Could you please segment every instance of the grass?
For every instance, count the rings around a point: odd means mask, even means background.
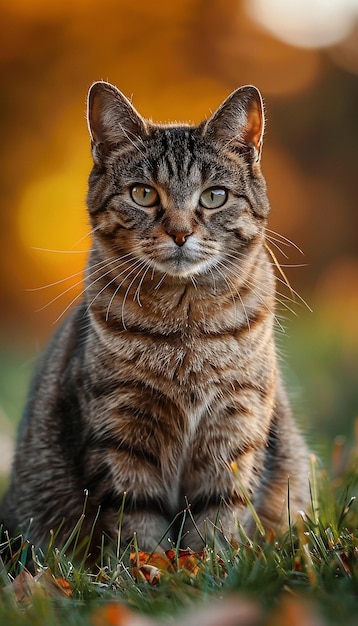
[[[92,572],[87,569],[84,562],[76,564],[73,555],[50,545],[46,555],[35,549],[37,578],[17,574],[24,569],[25,543],[12,558],[5,559],[0,574],[0,624],[42,626],[119,625],[130,624],[137,612],[159,623],[174,623],[183,612],[198,611],[194,621],[198,626],[209,623],[202,607],[219,605],[222,617],[214,624],[225,625],[225,610],[234,599],[240,608],[247,602],[250,610],[258,606],[258,615],[251,614],[252,621],[237,621],[238,624],[289,626],[302,623],[312,626],[353,625],[356,621],[358,606],[358,509],[354,496],[358,486],[358,445],[351,450],[340,474],[331,476],[315,467],[311,484],[312,511],[310,516],[301,515],[284,536],[260,535],[252,542],[243,534],[240,544],[225,543],[224,549],[217,551],[209,546],[199,555],[190,555],[189,562],[180,560],[180,553],[174,550],[173,565],[170,569],[162,564],[162,556],[152,556],[149,566],[141,567],[147,555],[140,553],[135,543],[120,554],[113,545],[113,555],[103,555],[99,566]],[[8,547],[5,535],[3,548]],[[148,576],[154,573],[152,584]]]
[[[45,555],[36,550],[40,579],[32,585],[15,578],[23,568],[25,550],[15,554],[12,561],[3,557],[4,563],[0,570],[0,626],[107,626],[135,626],[133,615],[152,622],[176,625],[179,619],[189,622],[189,614],[196,626],[230,626],[225,620],[225,611],[230,600],[236,602],[238,615],[241,606],[258,607],[258,614],[251,613],[252,620],[230,623],[260,626],[350,626],[356,625],[358,612],[358,504],[351,498],[358,494],[358,445],[349,447],[337,438],[330,455],[331,444],[338,430],[349,443],[352,439],[352,421],[357,414],[358,390],[356,382],[356,366],[358,350],[350,334],[344,342],[339,327],[336,331],[310,319],[306,323],[292,324],[281,341],[283,352],[291,356],[292,366],[288,371],[289,388],[297,391],[297,399],[293,398],[296,414],[302,415],[303,431],[310,431],[314,447],[324,459],[329,471],[316,468],[313,473],[312,488],[313,513],[307,518],[294,520],[290,531],[282,537],[266,536],[262,538],[260,532],[252,543],[244,537],[239,545],[233,546],[227,542],[220,552],[209,546],[192,571],[182,566],[178,571],[159,570],[160,580],[155,585],[148,582],[139,568],[130,563],[129,552],[137,549],[134,543],[128,551],[115,556],[103,558],[102,566],[91,573],[83,563],[74,562],[72,550],[56,550],[53,541]],[[21,412],[33,363],[32,355],[13,355],[0,347],[0,430],[10,436],[14,434],[18,417]],[[221,617],[215,623],[202,613],[208,606],[212,619],[218,604]],[[71,595],[67,597],[57,581],[63,579],[69,582]],[[1,540],[6,548],[7,539],[4,535]]]

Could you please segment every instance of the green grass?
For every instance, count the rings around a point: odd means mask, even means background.
[[[41,626],[66,625],[110,624],[130,624],[122,619],[114,620],[104,608],[114,602],[122,603],[134,611],[148,616],[160,623],[175,623],[176,616],[185,611],[198,610],[216,600],[225,609],[226,597],[245,598],[261,608],[261,616],[255,624],[284,623],[291,626],[292,613],[299,621],[308,617],[297,613],[306,605],[311,624],[349,626],[356,624],[358,605],[358,509],[354,496],[358,486],[358,447],[351,449],[342,474],[329,477],[326,471],[315,470],[311,483],[312,511],[310,516],[301,516],[285,536],[267,536],[250,542],[243,534],[241,543],[234,546],[226,542],[224,549],[218,552],[209,546],[199,561],[195,572],[184,569],[174,572],[163,571],[158,584],[150,584],[140,575],[131,572],[128,550],[115,557],[116,546],[113,546],[113,555],[102,555],[102,562],[91,572],[83,562],[75,564],[72,553],[50,547],[46,555],[35,549],[38,570],[41,574],[47,566],[56,578],[62,577],[71,584],[72,597],[62,598],[39,579],[38,589],[18,601],[13,594],[13,579],[22,568],[24,549],[5,561],[0,573],[0,624]],[[282,608],[283,616],[277,618],[278,607]],[[200,616],[200,611],[196,623],[200,626]],[[135,544],[129,549],[136,550]]]
[[[147,616],[155,622],[175,624],[183,612],[200,611],[194,624],[207,626],[205,619],[199,615],[202,607],[220,604],[224,614],[227,598],[246,599],[260,608],[261,614],[256,626],[356,626],[358,611],[358,504],[350,499],[358,494],[358,448],[338,440],[334,443],[336,435],[343,435],[348,442],[352,441],[354,419],[357,415],[358,389],[356,382],[358,347],[351,337],[344,339],[339,329],[328,327],[311,317],[307,321],[291,322],[286,333],[280,340],[289,388],[293,394],[293,405],[312,447],[318,451],[329,471],[317,469],[312,486],[313,514],[293,526],[285,536],[259,538],[251,543],[243,538],[240,546],[234,547],[227,543],[221,552],[208,548],[196,576],[184,570],[173,573],[165,572],[156,586],[131,576],[128,551],[119,557],[103,558],[102,566],[91,573],[83,564],[75,563],[71,551],[58,551],[52,546],[44,556],[36,550],[39,565],[49,567],[54,576],[67,579],[72,587],[72,598],[61,597],[39,582],[37,592],[18,603],[13,592],[12,580],[20,569],[19,560],[23,560],[24,552],[14,556],[13,562],[4,558],[4,566],[0,568],[0,626],[98,626],[131,624],[104,613],[109,603],[122,603],[132,611]],[[13,353],[3,348],[0,352],[0,431],[13,437],[20,416],[33,363],[31,355]],[[226,626],[225,621],[219,621],[214,626]],[[7,477],[0,477],[4,484]],[[305,606],[306,613],[299,612]]]

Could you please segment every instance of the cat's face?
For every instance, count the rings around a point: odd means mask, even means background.
[[[220,268],[229,254],[238,258],[262,232],[269,208],[265,190],[265,185],[259,166],[263,129],[263,115],[260,95],[254,87],[242,88],[230,96],[211,118],[197,127],[155,125],[142,119],[119,91],[106,83],[96,83],[91,89],[89,97],[89,126],[92,138],[94,165],[90,179],[88,206],[98,245],[112,252],[133,255],[149,267],[172,276],[184,277],[207,273]]]

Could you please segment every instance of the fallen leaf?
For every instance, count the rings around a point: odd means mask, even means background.
[[[171,549],[165,552],[155,553],[137,552],[130,553],[131,574],[137,581],[144,580],[153,585],[159,583],[162,572],[175,572],[181,570],[186,571],[195,576],[199,570],[199,564],[205,557],[205,552],[193,552],[189,550],[177,550]]]
[[[27,607],[32,604],[33,596],[39,594],[54,597],[68,597],[72,595],[72,588],[69,582],[62,578],[56,578],[52,573],[50,568],[41,568],[35,576],[25,570],[23,571],[5,588],[6,592],[14,594],[16,601],[23,607]]]
[[[131,573],[133,578],[138,582],[147,582],[152,585],[156,584],[160,581],[162,570],[152,565],[143,565],[138,568],[132,568]]]
[[[35,581],[41,585],[46,594],[52,597],[68,597],[72,595],[72,588],[69,582],[62,578],[56,578],[51,572],[50,568],[41,568],[34,578]]]
[[[36,582],[33,576],[29,572],[24,570],[25,571],[20,572],[16,577],[4,590],[8,593],[13,593],[18,604],[24,607],[30,606],[32,602],[32,598],[35,591],[38,591]]]

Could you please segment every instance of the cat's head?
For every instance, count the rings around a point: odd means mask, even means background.
[[[263,105],[259,91],[253,86],[242,87],[231,94],[210,118],[197,126],[181,125],[158,125],[142,118],[129,101],[116,87],[104,82],[97,82],[90,89],[88,100],[88,122],[92,143],[94,165],[89,182],[88,207],[97,245],[115,254],[129,254],[150,265],[153,270],[158,270],[172,276],[185,277],[212,272],[224,262],[226,255],[239,256],[246,253],[255,240],[261,239],[269,209],[264,178],[261,173],[260,164],[264,125]]]

